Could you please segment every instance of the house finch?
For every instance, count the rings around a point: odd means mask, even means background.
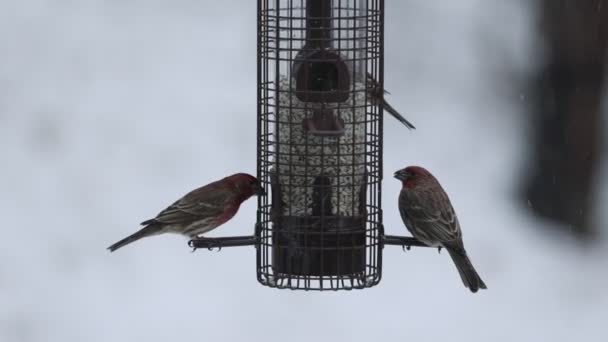
[[[256,178],[248,174],[238,173],[206,185],[190,192],[162,211],[154,218],[140,223],[146,227],[107,248],[112,252],[126,245],[145,237],[166,233],[177,233],[194,238],[216,228],[231,219],[236,213],[242,203],[253,195],[264,195],[265,191]]]
[[[384,109],[392,116],[403,124],[410,129],[415,129],[415,126],[412,124],[395,110],[384,98],[384,94],[390,94],[386,91],[382,91],[378,83],[371,74],[367,73],[367,86],[370,90],[369,91],[369,95],[374,105],[379,105],[378,101],[382,101]]]
[[[405,225],[414,237],[431,247],[443,247],[448,251],[456,267],[465,286],[475,293],[480,289],[486,289],[486,285],[479,276],[470,261],[463,245],[461,229],[455,212],[447,195],[435,177],[422,167],[410,166],[395,172],[394,177],[403,182],[398,202],[400,213]]]

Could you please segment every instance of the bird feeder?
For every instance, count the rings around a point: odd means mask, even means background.
[[[257,151],[258,177],[269,194],[259,198],[255,235],[247,237],[203,238],[190,241],[193,247],[215,247],[255,245],[257,250],[257,276],[260,283],[269,287],[311,290],[335,290],[372,287],[380,281],[382,270],[382,249],[385,244],[408,246],[422,244],[412,238],[384,236],[381,203],[382,159],[382,102],[371,100],[370,95],[383,88],[383,58],[384,0],[258,0],[258,36],[257,66],[258,89],[257,128],[258,132]]]

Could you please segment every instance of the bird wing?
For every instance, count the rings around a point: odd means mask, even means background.
[[[214,182],[190,192],[159,213],[155,218],[142,222],[142,225],[153,223],[174,224],[187,223],[206,218],[219,217],[224,213],[227,204],[234,196],[234,189],[228,188]]]
[[[401,215],[409,231],[418,239],[425,242],[435,242],[444,243],[461,241],[461,231],[457,217],[445,194],[415,193],[411,191],[403,190],[400,195],[399,202],[399,207]]]

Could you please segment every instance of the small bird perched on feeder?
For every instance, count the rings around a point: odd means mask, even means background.
[[[456,267],[465,286],[473,292],[487,288],[485,284],[476,271],[469,259],[463,244],[461,229],[455,212],[447,195],[435,177],[427,170],[418,166],[410,166],[396,172],[393,177],[402,181],[402,189],[399,196],[398,205],[403,222],[414,237],[429,246],[434,247],[445,248],[449,253]]]
[[[380,100],[382,101],[384,109],[392,116],[403,124],[409,129],[415,129],[415,126],[406,119],[393,108],[384,98],[383,94],[389,94],[388,90],[382,91],[379,84],[373,77],[370,73],[367,73],[366,80],[367,78],[367,86],[369,90],[369,95],[374,105],[378,105]]]
[[[166,233],[175,233],[184,235],[193,239],[216,228],[231,219],[237,212],[241,204],[253,195],[265,195],[265,191],[258,180],[253,176],[243,173],[238,173],[206,185],[190,192],[159,213],[155,218],[141,222],[146,227],[107,248],[112,252],[126,245],[145,237]]]

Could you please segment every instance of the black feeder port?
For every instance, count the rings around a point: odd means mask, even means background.
[[[209,248],[250,245],[256,246],[257,279],[262,285],[278,288],[313,290],[334,290],[367,288],[379,283],[382,271],[382,249],[384,245],[423,246],[419,241],[408,237],[385,236],[383,232],[381,202],[382,158],[382,114],[381,101],[371,101],[369,92],[377,92],[377,86],[365,81],[369,75],[383,85],[383,44],[384,0],[258,0],[258,177],[267,190],[268,195],[258,199],[257,219],[254,236],[197,239],[190,242],[193,248]]]

